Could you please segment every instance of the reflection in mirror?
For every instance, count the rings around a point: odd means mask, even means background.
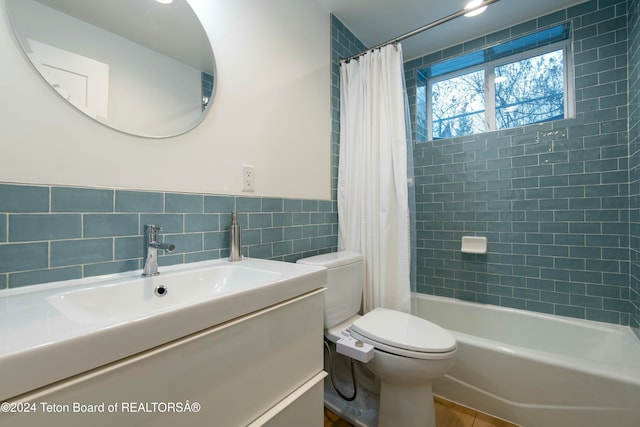
[[[209,40],[200,22],[186,0],[174,0],[166,5],[154,0],[7,0],[8,12],[16,35],[27,57],[46,82],[61,96],[84,114],[112,128],[130,134],[147,137],[170,137],[189,131],[200,123],[209,109],[215,90],[215,64]]]

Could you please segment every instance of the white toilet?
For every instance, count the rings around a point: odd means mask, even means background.
[[[351,252],[336,252],[298,260],[298,263],[322,266],[328,269],[327,289],[325,293],[325,336],[334,343],[346,335],[373,346],[373,357],[365,366],[379,378],[380,392],[378,416],[378,427],[407,427],[412,426],[435,427],[435,414],[431,383],[444,375],[451,369],[456,348],[456,341],[448,331],[428,321],[399,311],[377,308],[364,315],[359,315],[364,281],[364,261],[362,255]]]

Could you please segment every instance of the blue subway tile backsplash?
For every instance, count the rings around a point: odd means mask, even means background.
[[[15,214],[10,215],[9,228],[9,241],[14,242],[21,242],[81,238],[82,236],[82,216],[78,214],[52,214],[48,215],[36,214]]]
[[[165,196],[165,212],[170,213],[204,213],[204,195],[186,194],[177,194],[167,193]]]
[[[35,212],[49,212],[49,187],[24,186],[17,187],[14,185],[4,184],[0,184],[0,212],[24,213]]]
[[[117,190],[115,196],[115,212],[163,212],[164,200],[164,195],[161,193],[135,191]]]
[[[51,187],[51,212],[114,212],[114,190],[83,188],[58,187]]]
[[[22,271],[48,268],[48,242],[35,242],[33,243],[13,243],[0,245],[0,273],[9,273],[17,271]]]
[[[138,230],[138,215],[132,214],[85,214],[83,217],[83,238],[91,238],[117,236],[128,236],[135,235]]]
[[[88,264],[109,261],[113,261],[113,239],[109,238],[103,238],[101,239],[87,239],[54,241],[50,243],[50,265],[53,267]]]
[[[228,228],[233,210],[238,209],[243,231],[243,252],[246,256],[291,261],[302,257],[335,250],[337,243],[337,217],[335,204],[328,201],[274,198],[228,196],[82,188],[0,184],[0,204],[4,210],[0,214],[0,288],[15,287],[136,270],[142,267],[144,225],[152,223],[162,226],[161,239],[176,245],[176,252],[159,255],[159,265],[163,266],[221,258],[228,255]]]
[[[7,215],[5,214],[0,214],[0,243],[6,242],[7,238]]]

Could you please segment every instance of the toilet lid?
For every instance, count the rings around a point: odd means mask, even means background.
[[[433,323],[418,317],[397,311],[381,308],[376,308],[355,321],[350,328],[354,332],[373,341],[402,350],[408,350],[423,353],[441,353],[450,352],[456,349],[456,342],[454,337],[445,329]]]

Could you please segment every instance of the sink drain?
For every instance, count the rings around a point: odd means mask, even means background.
[[[163,297],[167,295],[168,291],[168,289],[163,285],[158,285],[154,290],[155,295],[159,297]]]

